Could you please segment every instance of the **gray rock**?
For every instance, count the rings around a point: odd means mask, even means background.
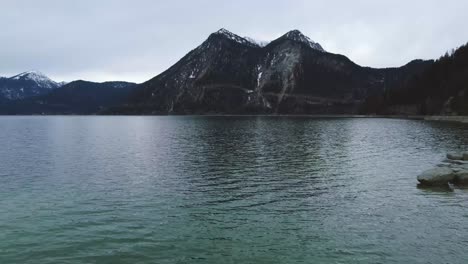
[[[457,184],[464,185],[468,185],[468,169],[459,169],[455,174],[455,183]]]
[[[468,152],[464,152],[466,153],[463,153],[463,160],[468,161]]]
[[[417,180],[422,184],[420,185],[431,186],[441,186],[446,185],[450,182],[454,182],[455,178],[455,174],[453,170],[449,168],[443,167],[436,167],[438,168],[431,169],[424,172],[417,177]]]
[[[464,157],[463,153],[448,153],[447,156],[448,159],[451,160],[463,160],[464,158]]]
[[[448,166],[444,166],[449,168],[451,169],[456,173],[458,173],[460,171],[468,171],[468,164],[451,164]],[[443,166],[438,166],[441,167],[445,167]]]

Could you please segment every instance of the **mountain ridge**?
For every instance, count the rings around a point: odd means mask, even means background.
[[[46,94],[26,98],[14,101],[7,102],[0,105],[0,114],[87,114],[95,114],[107,108],[118,105],[124,102],[132,90],[136,85],[135,83],[114,81],[100,83],[81,80],[77,80],[69,83],[59,88],[53,90]]]
[[[255,113],[270,114],[299,114],[356,112],[358,104],[370,94],[377,93],[385,89],[400,86],[413,75],[432,62],[418,60],[398,68],[377,69],[359,66],[344,55],[330,53],[297,30],[292,30],[263,47],[256,45],[241,37],[222,28],[211,35],[201,44],[165,71],[137,87],[128,102],[121,109],[135,113],[170,114],[222,113],[229,114]]]
[[[319,44],[297,30],[292,30],[269,42],[259,43],[248,37],[241,37],[225,29],[211,33],[204,42],[189,52],[168,69],[145,82],[140,84],[113,82],[96,83],[78,80],[67,84],[57,83],[38,71],[28,71],[9,77],[0,77],[0,112],[16,113],[111,114],[271,114],[458,114],[467,114],[465,82],[467,45],[435,61],[415,59],[400,67],[375,68],[359,65],[344,55],[328,52]],[[119,92],[116,83],[120,83],[125,90]],[[7,86],[8,82],[15,82],[15,86]],[[83,108],[77,100],[82,100]],[[28,85],[34,88],[24,88]]]

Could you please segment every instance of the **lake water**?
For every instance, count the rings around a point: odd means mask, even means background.
[[[384,119],[318,119],[295,117],[0,117],[0,263],[215,263],[468,263],[468,190],[457,189],[453,191],[418,189],[416,174],[439,163],[447,151],[468,149],[468,125],[408,120]]]

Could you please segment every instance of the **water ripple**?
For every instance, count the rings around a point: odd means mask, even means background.
[[[415,174],[438,163],[446,152],[468,148],[468,127],[463,125],[409,120],[374,119],[323,119],[283,117],[0,117],[0,158],[0,263],[359,263],[465,263],[468,232],[466,208],[468,189],[456,189],[452,192],[416,188]]]

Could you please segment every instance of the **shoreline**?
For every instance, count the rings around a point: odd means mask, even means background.
[[[115,116],[184,116],[207,117],[298,117],[321,118],[376,118],[395,119],[418,120],[448,122],[461,123],[468,124],[468,116],[436,116],[414,115],[350,115],[316,114],[318,115],[312,114],[198,114],[178,115],[174,114],[164,115],[144,115],[146,114],[138,115],[95,115],[93,114],[89,115],[59,114],[55,115],[51,114],[42,115],[38,114],[28,115],[4,115],[0,114],[0,117],[28,116],[100,116],[104,117]]]
[[[427,116],[423,119],[429,121],[435,121],[450,122],[454,122],[459,123],[468,124],[468,116]]]

